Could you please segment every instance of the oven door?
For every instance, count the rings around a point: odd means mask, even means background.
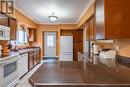
[[[4,64],[3,67],[3,78],[2,82],[4,85],[9,83],[10,82],[15,78],[18,77],[18,73],[17,64],[17,58],[14,58]]]

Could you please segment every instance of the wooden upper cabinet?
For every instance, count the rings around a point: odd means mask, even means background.
[[[17,28],[17,20],[13,18],[8,18],[8,25],[10,28],[10,39],[12,40],[16,40],[16,36]]]
[[[4,15],[0,14],[0,25],[8,26],[8,17]]]
[[[96,21],[95,21],[96,23],[96,30],[95,35],[96,33],[96,39],[129,39],[130,37],[130,0],[96,0],[95,8],[96,12],[95,11],[96,15],[95,13]]]
[[[95,40],[95,19],[93,15],[91,18],[90,16],[90,18],[86,23],[86,38],[87,42],[89,40]]]
[[[95,40],[95,18],[92,16],[90,19],[89,23],[90,31],[90,40]]]
[[[36,29],[32,28],[29,28],[29,41],[33,41],[31,42],[36,41]]]

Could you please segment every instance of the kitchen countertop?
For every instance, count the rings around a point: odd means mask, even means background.
[[[13,51],[9,53],[2,53],[0,56],[0,62],[2,63],[4,61],[8,60],[12,58],[23,54],[26,53],[37,50],[39,47],[31,47],[33,48],[29,48],[16,51]]]
[[[95,56],[92,63],[88,63],[84,64],[80,62],[61,62],[57,61],[49,62],[42,64],[40,68],[29,78],[29,82],[33,85],[36,85],[36,87],[46,87],[49,85],[57,85],[53,87],[62,87],[58,85],[66,85],[66,87],[70,87],[70,85],[80,85],[78,86],[72,86],[75,87],[86,87],[86,85],[90,85],[92,87],[101,87],[105,86],[114,87],[112,86],[121,87],[130,87],[130,67],[127,67],[121,64],[116,60],[112,58],[106,58],[108,59],[100,58],[97,56]],[[85,86],[80,86],[83,85]]]
[[[19,54],[22,54],[30,52],[35,51],[40,49],[40,47],[30,47],[32,48],[23,49],[18,51]]]
[[[30,48],[26,49],[23,49],[18,51],[19,54],[22,54],[27,53],[31,51],[34,51],[34,49]]]

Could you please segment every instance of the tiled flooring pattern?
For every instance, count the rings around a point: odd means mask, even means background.
[[[36,66],[23,77],[16,86],[17,87],[33,87],[29,84],[28,79],[40,66],[44,63],[43,61]]]

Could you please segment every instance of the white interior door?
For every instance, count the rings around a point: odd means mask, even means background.
[[[45,32],[44,35],[44,56],[47,57],[56,57],[56,32]]]

